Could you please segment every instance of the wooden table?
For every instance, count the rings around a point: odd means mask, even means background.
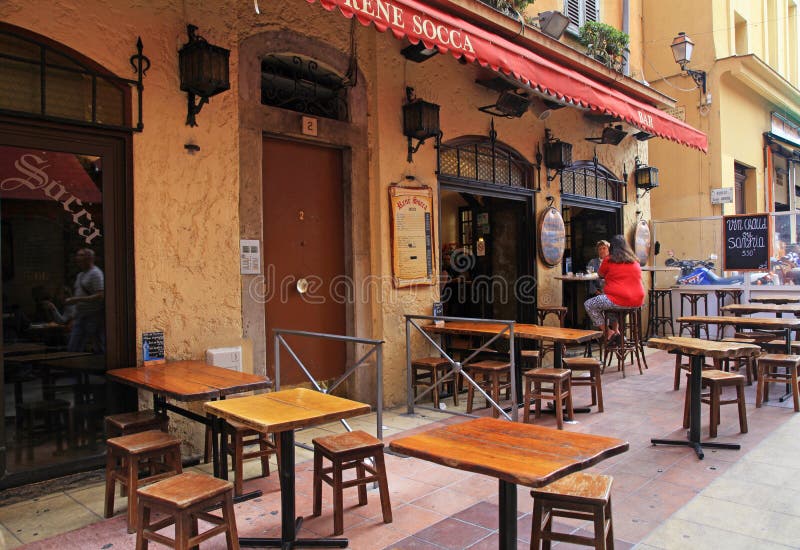
[[[767,330],[784,331],[786,346],[786,353],[791,355],[791,330],[800,330],[800,319],[772,318],[736,317],[726,316],[684,316],[677,319],[678,323],[686,323],[695,325],[695,336],[699,336],[697,332],[699,325],[706,324],[714,324],[722,327],[727,326],[732,326],[759,330]]]
[[[800,303],[800,294],[765,294],[761,295],[749,296],[749,302],[754,302],[772,304],[780,305],[785,304],[793,304]]]
[[[406,455],[454,468],[499,478],[499,531],[501,549],[517,549],[517,484],[533,487],[540,487],[576,471],[586,468],[607,458],[627,451],[630,445],[626,442],[615,438],[556,430],[556,429],[489,418],[481,418],[426,431],[390,442],[390,449]]]
[[[345,539],[297,539],[296,535],[303,518],[295,516],[295,467],[294,434],[295,429],[343,419],[368,413],[371,409],[369,405],[307,389],[298,388],[233,399],[208,402],[204,405],[206,412],[221,419],[237,421],[263,433],[279,433],[280,459],[279,475],[281,490],[281,538],[252,538],[240,539],[240,546],[271,547],[290,549],[296,547],[334,547],[347,548],[349,541]]]
[[[513,331],[515,339],[519,338],[541,342],[546,341],[554,343],[554,365],[560,368],[563,357],[561,344],[577,344],[601,339],[602,331],[543,326],[534,324],[523,324],[515,323]],[[498,323],[490,323],[474,321],[451,321],[438,326],[431,324],[423,327],[426,332],[437,334],[453,335],[494,336],[507,329],[507,325]],[[522,389],[521,370],[515,367],[520,364],[518,350],[510,349],[515,356],[514,367],[512,374],[515,378],[515,403],[520,403],[522,396]],[[515,406],[512,412],[513,419],[517,420],[517,409]]]
[[[674,337],[664,338],[652,338],[647,342],[648,347],[669,351],[678,351],[691,357],[690,383],[690,428],[687,440],[650,439],[652,444],[681,445],[692,447],[700,459],[704,459],[703,447],[739,450],[741,445],[715,442],[702,442],[700,432],[702,367],[706,356],[717,359],[733,359],[756,356],[761,352],[760,347],[755,345],[729,342],[718,342],[696,338]]]
[[[28,342],[16,342],[18,343],[4,344],[2,351],[4,357],[15,355],[23,354],[38,353],[43,352],[48,348],[43,344]]]
[[[724,313],[730,313],[736,316],[753,314],[758,313],[774,313],[777,318],[781,318],[784,313],[792,314],[796,316],[800,315],[800,304],[788,304],[782,305],[767,303],[752,303],[748,304],[732,304],[724,306],[720,309]]]
[[[131,368],[115,369],[106,372],[107,376],[110,380],[154,393],[154,410],[164,412],[169,410],[210,427],[212,431],[212,451],[215,475],[227,480],[227,453],[219,451],[219,438],[224,443],[224,433],[219,431],[218,423],[189,410],[167,402],[167,397],[181,402],[204,401],[216,399],[223,399],[228,395],[271,387],[271,382],[265,377],[209,365],[202,361],[178,361],[159,364],[154,364]]]

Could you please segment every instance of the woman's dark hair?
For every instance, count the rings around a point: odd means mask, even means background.
[[[639,262],[633,251],[622,235],[617,235],[612,237],[610,243],[610,250],[609,261],[615,263],[632,263]]]

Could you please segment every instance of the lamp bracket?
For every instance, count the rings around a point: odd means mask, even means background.
[[[188,102],[188,107],[186,125],[193,127],[197,127],[196,116],[201,110],[203,106],[209,102],[208,97],[200,97],[199,101],[196,102],[197,96],[189,91],[187,94]]]
[[[703,97],[707,96],[707,89],[706,84],[707,72],[700,70],[684,69],[687,74],[691,77],[697,86],[701,89]]]

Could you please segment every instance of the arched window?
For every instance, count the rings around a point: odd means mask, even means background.
[[[317,61],[300,55],[284,53],[266,55],[261,62],[261,103],[315,116],[337,120],[348,120],[347,90],[352,86],[349,78],[337,74],[332,70],[323,66]]]
[[[512,148],[488,138],[462,138],[439,146],[439,175],[448,179],[475,183],[473,182],[530,190],[534,189],[533,166]]]
[[[616,177],[609,169],[591,160],[586,160],[575,162],[561,173],[561,195],[572,195],[623,203],[627,203],[627,189],[625,183]]]

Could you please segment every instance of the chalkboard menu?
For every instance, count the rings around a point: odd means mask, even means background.
[[[143,362],[151,362],[155,361],[159,362],[163,362],[165,357],[164,348],[164,333],[159,331],[160,332],[148,332],[142,333],[142,340]]]
[[[751,214],[728,216],[723,216],[723,230],[724,270],[755,271],[768,270],[770,258],[771,230],[770,216],[767,212],[763,214]]]

